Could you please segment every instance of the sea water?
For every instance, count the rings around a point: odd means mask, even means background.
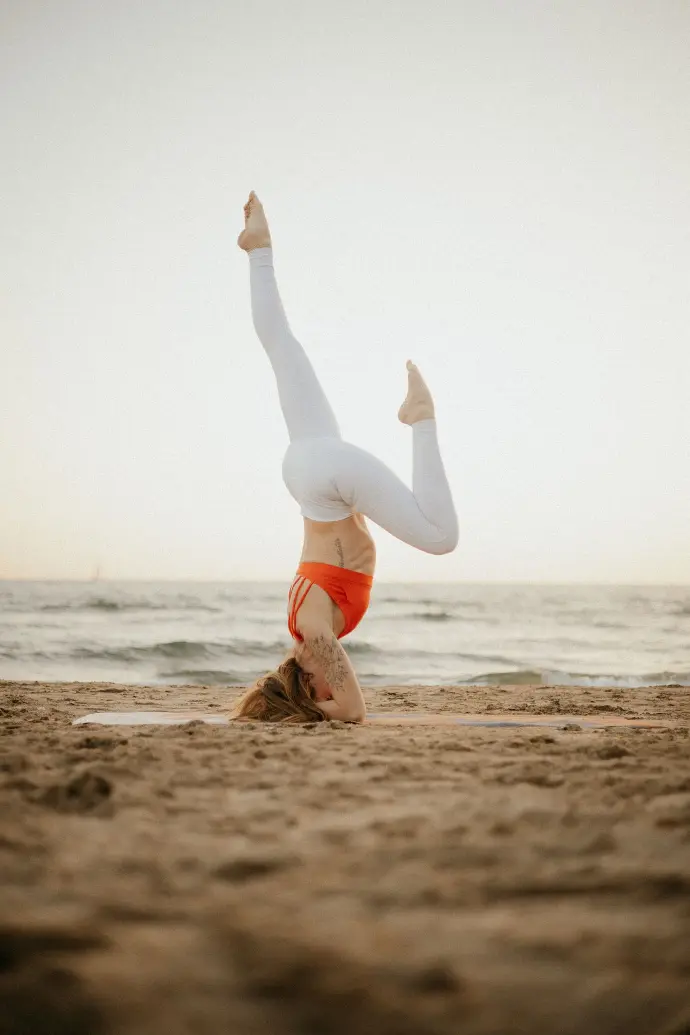
[[[388,584],[375,582],[369,611],[358,628],[343,641],[363,684],[577,684],[628,687],[673,683],[690,686],[690,586],[601,586],[525,584]],[[286,627],[287,583],[258,583],[0,581],[0,679],[53,681],[106,681],[139,684],[244,685],[276,665],[292,644]]]

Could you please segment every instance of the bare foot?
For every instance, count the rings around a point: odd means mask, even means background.
[[[271,247],[271,237],[263,207],[254,191],[252,191],[244,208],[245,228],[238,237],[237,242],[240,248],[246,251],[250,251],[262,247]]]
[[[408,378],[408,393],[398,413],[399,420],[403,423],[411,425],[422,420],[435,418],[434,404],[431,394],[418,369],[412,362],[408,360],[407,364]]]

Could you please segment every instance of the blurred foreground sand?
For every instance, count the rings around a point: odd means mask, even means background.
[[[0,1035],[220,1035],[475,1035],[608,1033],[686,1035],[690,1028],[690,704],[689,688],[493,687],[366,688],[367,704],[375,711],[586,713],[673,720],[683,725],[663,730],[572,730],[323,724],[292,728],[252,725],[110,728],[70,725],[72,719],[92,711],[188,708],[218,712],[240,691],[216,688],[0,682]]]

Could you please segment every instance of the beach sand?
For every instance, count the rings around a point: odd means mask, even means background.
[[[224,710],[239,689],[23,683],[0,682],[0,1034],[5,1035],[269,1035],[507,1035],[512,1032],[569,1035],[686,1035],[690,1029],[690,696],[689,688],[493,687],[378,687],[364,690],[371,710],[473,713],[598,714],[675,722],[669,729],[553,729],[321,724],[290,728],[253,724],[115,728],[70,725],[74,718],[95,711],[170,709]]]

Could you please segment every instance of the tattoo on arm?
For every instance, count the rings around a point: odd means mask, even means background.
[[[330,637],[320,634],[309,639],[309,648],[314,658],[320,665],[325,679],[333,692],[344,691],[348,672],[342,650],[335,635]]]
[[[344,567],[344,554],[342,544],[339,538],[336,538],[335,543],[339,558],[339,563],[341,567]]]

